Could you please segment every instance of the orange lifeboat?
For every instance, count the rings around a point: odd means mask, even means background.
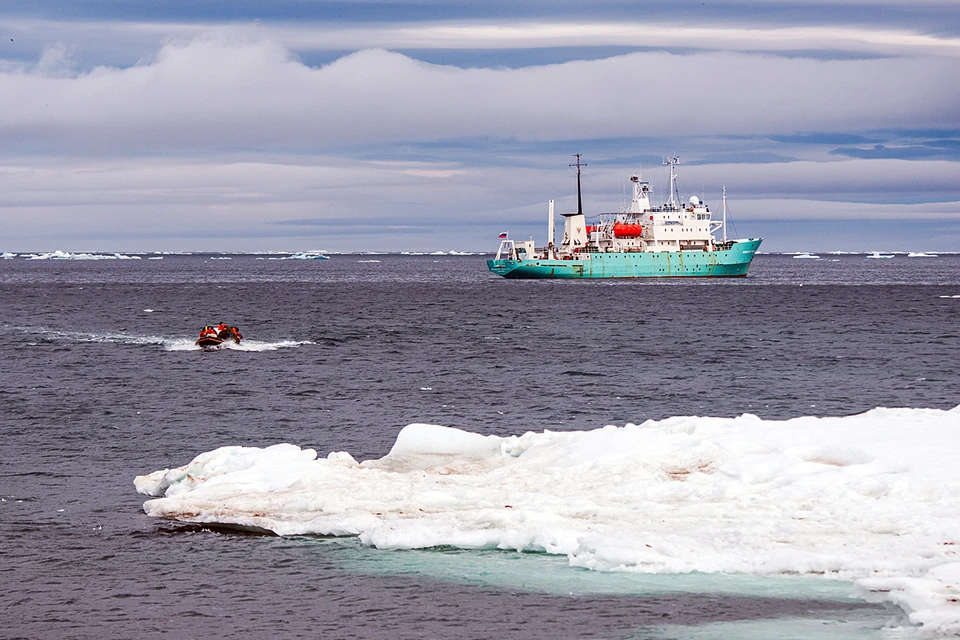
[[[618,238],[637,238],[642,236],[642,224],[634,224],[618,222],[614,224],[613,228],[614,236]]]

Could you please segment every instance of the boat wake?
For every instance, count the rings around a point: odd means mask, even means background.
[[[877,409],[856,416],[773,421],[746,414],[735,418],[681,417],[584,432],[532,433],[504,438],[415,423],[402,429],[390,453],[381,459],[358,463],[349,453],[335,452],[318,459],[316,451],[282,443],[265,449],[231,446],[201,454],[183,467],[160,470],[134,479],[138,492],[155,497],[144,504],[146,514],[185,522],[236,526],[288,535],[357,536],[362,543],[382,549],[449,547],[547,552],[566,556],[571,566],[603,571],[821,576],[855,581],[857,594],[866,600],[896,603],[925,633],[960,634],[960,484],[955,453],[960,447],[960,409],[947,411],[924,409]]]
[[[168,351],[203,351],[193,337],[187,338],[156,335],[140,335],[121,331],[109,332],[87,332],[58,330],[39,327],[7,327],[17,332],[36,336],[37,342],[27,344],[39,344],[43,342],[108,343],[131,345],[157,345]],[[284,340],[270,341],[245,338],[240,345],[227,341],[217,350],[226,350],[256,352],[284,349],[316,344],[315,342],[307,340]]]
[[[245,338],[239,345],[229,341],[225,342],[216,350],[247,351],[252,352],[269,351],[315,344],[315,342],[304,340],[298,340],[262,341]],[[195,339],[178,339],[167,339],[162,343],[167,351],[203,351],[203,348],[195,344]]]

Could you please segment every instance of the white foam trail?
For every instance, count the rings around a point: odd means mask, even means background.
[[[226,342],[217,350],[228,350],[254,352],[271,351],[308,345],[316,343],[310,341],[302,340],[298,341],[292,340],[284,340],[271,342],[245,339],[239,345],[232,342]],[[203,349],[194,343],[197,341],[193,338],[176,338],[174,339],[164,339],[163,344],[168,351],[199,351]]]
[[[200,351],[203,349],[196,344],[196,338],[169,338],[162,341],[161,343],[167,351]]]
[[[272,342],[254,340],[245,338],[239,345],[230,343],[226,347],[234,350],[255,352],[266,351],[271,351],[308,345],[316,344],[315,342],[307,340],[284,340]]]
[[[163,345],[167,339],[160,336],[153,336],[130,334],[122,332],[107,332],[99,333],[40,329],[33,332],[64,340],[78,342],[111,343],[141,345]],[[27,327],[26,332],[31,332]]]
[[[358,464],[348,453],[334,453],[317,460],[315,451],[285,443],[264,449],[227,446],[199,456],[183,468],[161,470],[135,479],[138,492],[159,497],[144,504],[147,514],[185,521],[250,526],[285,534],[356,535],[364,543],[388,550],[444,546],[525,550],[567,555],[570,565],[597,570],[670,573],[812,574],[857,581],[862,594],[900,604],[915,623],[934,633],[960,633],[960,600],[953,597],[960,558],[960,409],[947,411],[923,409],[876,409],[857,416],[769,421],[749,415],[732,418],[681,417],[586,432],[533,433],[507,438],[479,435],[438,426],[412,424],[402,430],[387,457]]]
[[[175,337],[156,335],[141,335],[122,332],[84,332],[55,330],[39,327],[12,327],[20,332],[36,335],[42,335],[53,339],[74,342],[127,344],[132,345],[158,345],[169,351],[203,351],[197,344],[195,337]],[[254,352],[269,351],[315,344],[315,342],[307,340],[287,340],[269,341],[245,339],[239,345],[229,342],[223,344],[221,350],[230,350]],[[154,311],[150,309],[143,309],[147,314]]]

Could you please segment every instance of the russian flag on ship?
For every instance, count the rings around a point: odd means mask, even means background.
[[[503,232],[499,234],[498,238],[501,239],[506,239],[507,237],[507,232]]]

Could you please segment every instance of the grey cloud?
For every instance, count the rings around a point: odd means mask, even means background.
[[[838,145],[836,144],[864,144],[881,142],[881,140],[875,138],[862,135],[842,132],[818,132],[814,133],[799,133],[791,135],[783,135],[771,136],[770,139],[780,142],[791,144]]]
[[[347,227],[419,227],[428,235],[445,227],[502,226],[509,223],[539,224],[545,215],[547,199],[556,199],[558,211],[576,208],[575,182],[565,157],[551,157],[553,169],[506,167],[467,167],[446,164],[360,162],[342,158],[302,157],[275,162],[233,162],[221,157],[202,162],[188,158],[128,158],[120,161],[39,160],[32,164],[0,166],[0,210],[7,238],[42,230],[68,238],[100,229],[132,234],[191,236],[198,220],[229,217],[231,229],[251,237],[297,237],[310,228],[326,231]],[[910,208],[914,216],[935,218],[957,211],[956,164],[945,161],[848,160],[825,163],[801,162],[769,164],[680,165],[682,193],[704,193],[708,202],[717,207],[721,185],[726,184],[733,209],[753,218],[872,216],[899,209],[870,204],[872,197],[891,195],[890,185],[910,185],[910,194],[926,195],[928,202]],[[585,205],[589,212],[617,210],[626,179],[636,166],[590,166],[584,180]],[[666,176],[661,166],[643,173],[653,183],[657,199],[665,196]]]
[[[64,152],[82,148],[101,152],[161,151],[234,147],[322,149],[330,145],[495,136],[534,140],[673,134],[769,134],[773,132],[905,127],[922,120],[929,126],[957,126],[953,84],[960,60],[948,58],[839,61],[816,61],[730,53],[694,54],[638,53],[614,58],[512,70],[466,69],[426,64],[385,50],[363,50],[318,69],[302,65],[280,46],[239,33],[221,31],[186,43],[166,45],[151,63],[124,69],[102,67],[75,77],[47,77],[23,73],[0,73],[0,107],[6,116],[0,127],[0,138],[10,147],[60,143]],[[895,76],[898,91],[882,90]]]
[[[959,128],[953,84],[960,58],[926,57],[834,61],[735,53],[638,53],[611,58],[514,69],[467,69],[426,63],[382,50],[359,51],[318,69],[302,64],[287,48],[243,29],[227,29],[197,38],[168,43],[137,65],[77,71],[70,48],[51,49],[43,64],[0,64],[0,141],[6,152],[0,164],[0,214],[7,249],[71,249],[78,238],[95,249],[309,249],[336,237],[337,249],[485,249],[489,234],[508,229],[517,237],[542,233],[547,199],[554,198],[560,211],[576,208],[574,180],[567,166],[572,152],[586,152],[585,203],[589,211],[616,210],[627,174],[642,168],[660,197],[666,187],[658,156],[680,150],[682,191],[702,194],[716,208],[722,183],[727,183],[733,210],[743,223],[777,220],[878,220],[906,216],[925,223],[956,219],[960,200],[952,132]],[[197,220],[230,218],[230,233],[212,237],[197,227]],[[942,155],[904,160],[888,149],[942,150]],[[910,197],[912,206],[892,205],[892,199]]]
[[[878,144],[870,148],[843,147],[832,150],[830,154],[865,159],[926,159],[939,158],[960,161],[960,140],[939,140],[928,142],[924,144],[899,146],[889,146]]]

